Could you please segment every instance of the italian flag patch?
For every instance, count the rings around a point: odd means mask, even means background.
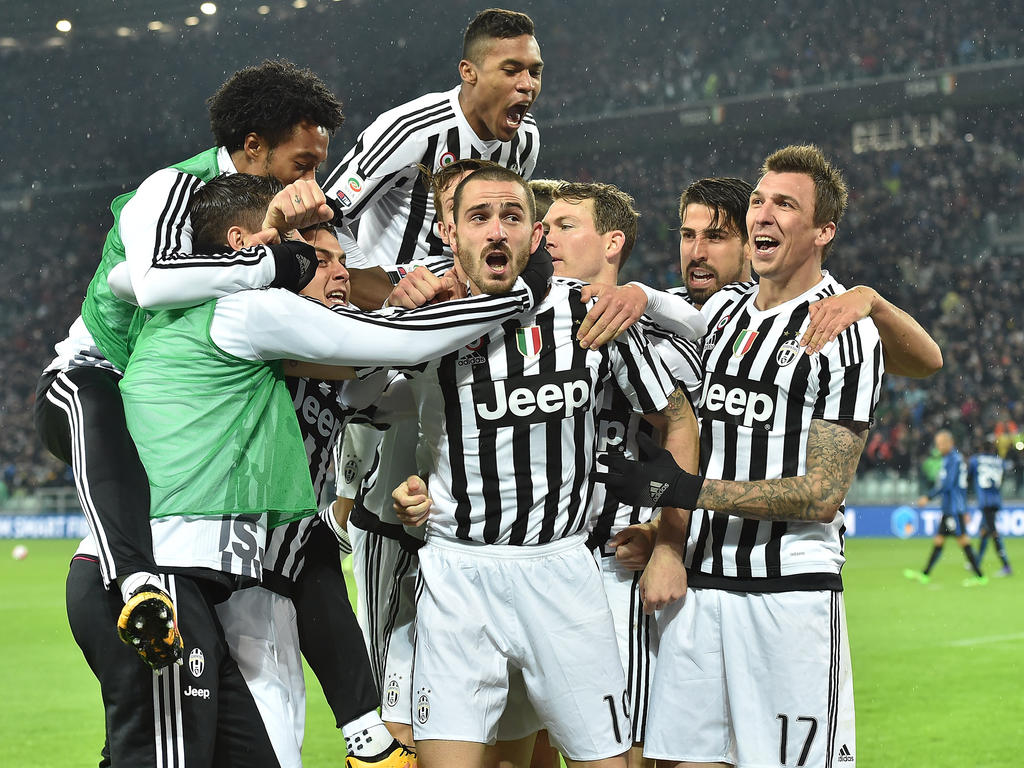
[[[518,351],[525,357],[529,358],[536,356],[540,353],[542,345],[542,340],[540,328],[535,325],[525,327],[520,327],[516,332],[516,342]]]
[[[744,329],[738,335],[733,345],[733,357],[740,358],[752,347],[754,341],[760,332],[748,329]]]

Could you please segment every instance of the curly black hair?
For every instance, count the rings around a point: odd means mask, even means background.
[[[295,125],[305,121],[318,125],[333,133],[344,121],[341,103],[319,77],[309,69],[301,68],[284,59],[267,60],[257,65],[244,68],[233,74],[207,101],[210,113],[211,129],[218,144],[233,152],[242,148],[247,134],[256,133],[268,142],[271,149],[289,138]]]

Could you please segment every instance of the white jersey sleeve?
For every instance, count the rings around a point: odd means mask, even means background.
[[[818,375],[808,383],[816,395],[813,417],[830,421],[850,421],[873,424],[873,412],[879,398],[884,367],[881,341],[874,323],[867,318],[853,324],[820,351],[821,360]]]
[[[341,498],[356,499],[362,480],[374,458],[382,433],[366,425],[350,424],[346,428],[342,439],[336,443],[335,451],[336,495]]]
[[[363,213],[374,206],[396,186],[409,183],[421,172],[417,166],[427,148],[426,134],[408,129],[435,118],[450,108],[446,97],[437,93],[437,108],[427,104],[422,110],[415,110],[403,120],[395,119],[405,106],[383,113],[361,133],[355,145],[344,157],[328,177],[324,190],[326,196],[336,204],[341,223],[349,224],[359,219]]]
[[[707,323],[700,311],[681,296],[668,292],[655,290],[639,282],[631,283],[643,290],[648,300],[645,317],[658,327],[685,339],[698,339],[707,333]]]
[[[317,302],[282,289],[240,292],[218,299],[210,331],[212,340],[224,351],[249,360],[289,359],[329,365],[363,367],[386,367],[419,365],[474,341],[505,320],[526,311],[530,305],[529,293],[519,278],[512,292],[502,295],[482,295],[411,310],[384,310],[364,313],[344,306],[332,310]]]
[[[634,410],[639,413],[652,413],[663,410],[668,404],[668,397],[676,388],[674,379],[655,349],[641,332],[634,327],[627,330],[626,334],[610,346],[611,366],[616,382],[622,394],[626,396]]]
[[[168,167],[149,176],[121,211],[118,224],[134,294],[139,305],[148,309],[166,309],[192,306],[236,291],[267,286],[274,280],[276,268],[270,247],[261,246],[209,255],[192,255],[192,227],[186,210],[192,194],[204,184],[198,177]]]

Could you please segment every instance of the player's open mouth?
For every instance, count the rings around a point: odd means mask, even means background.
[[[780,245],[779,241],[771,237],[764,235],[758,235],[754,237],[755,251],[761,255],[770,255]]]
[[[713,282],[716,278],[716,274],[707,270],[699,268],[695,268],[688,271],[688,281],[694,285],[703,287]]]
[[[486,265],[491,272],[496,275],[503,275],[509,269],[510,260],[508,255],[499,251],[493,251],[486,255],[484,260]]]
[[[347,291],[340,289],[329,291],[326,295],[329,304],[335,305],[342,304],[342,305],[347,304]]]
[[[529,103],[521,103],[509,108],[506,113],[506,121],[509,127],[514,130],[518,129],[529,107]]]

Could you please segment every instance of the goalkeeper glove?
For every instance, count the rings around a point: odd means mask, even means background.
[[[608,468],[607,472],[594,473],[595,480],[604,483],[610,494],[624,504],[645,507],[657,507],[668,506],[691,510],[695,508],[705,477],[691,474],[679,468],[668,451],[656,444],[648,435],[641,433],[638,437],[640,460],[631,460],[620,454],[600,455],[599,462]]]

